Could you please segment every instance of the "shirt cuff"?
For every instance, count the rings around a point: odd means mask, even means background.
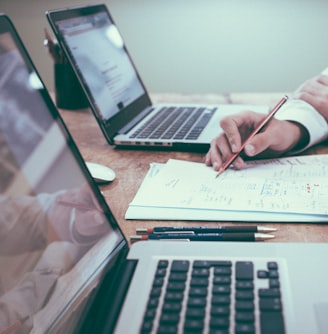
[[[309,141],[306,146],[302,148],[299,152],[300,152],[328,138],[328,126],[326,121],[324,117],[318,112],[312,106],[306,102],[302,100],[290,100],[278,111],[275,117],[280,120],[285,120],[290,121],[301,124],[307,131],[309,135]]]

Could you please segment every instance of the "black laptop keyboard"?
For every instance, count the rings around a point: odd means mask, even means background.
[[[163,107],[159,112],[130,136],[130,138],[147,139],[183,139],[192,140],[197,139],[215,112],[217,108],[210,109],[203,107],[195,108],[197,107]]]
[[[162,259],[158,264],[142,326],[140,330],[141,334],[151,333],[168,334],[173,333],[232,334],[246,333],[281,334],[285,333],[282,301],[278,267],[278,263],[274,261],[264,263],[261,270],[254,268],[254,263],[247,261],[193,261],[175,260],[171,262]]]

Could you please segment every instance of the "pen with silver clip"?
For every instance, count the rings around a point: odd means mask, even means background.
[[[234,226],[212,226],[214,227],[208,226],[177,226],[155,227],[137,228],[136,230],[137,234],[175,233],[181,233],[179,234],[185,233],[189,234],[208,233],[261,233],[274,232],[278,229],[272,227],[260,226],[244,225],[240,226],[240,225]]]
[[[173,234],[163,233],[165,234],[155,233],[157,234],[139,235],[131,236],[130,239],[131,241],[152,240],[166,240],[189,241],[263,241],[274,238],[274,235],[261,233],[205,233],[193,234],[177,233]]]

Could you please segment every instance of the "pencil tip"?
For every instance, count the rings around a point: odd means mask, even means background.
[[[216,179],[217,178],[223,173],[225,169],[224,168],[220,168],[217,173],[216,175]]]

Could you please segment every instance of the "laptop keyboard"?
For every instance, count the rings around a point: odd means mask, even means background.
[[[215,112],[217,108],[210,109],[203,107],[195,108],[197,107],[164,107],[147,122],[131,135],[130,138],[147,139],[183,139],[192,140],[197,139]]]
[[[207,261],[197,260],[193,261],[177,260],[170,261],[160,260],[158,264],[142,325],[140,334],[152,333],[165,334],[176,333],[229,334],[250,333],[273,334],[285,334],[282,300],[279,276],[279,266],[277,261],[267,261],[261,264],[264,269],[255,269],[254,263],[249,261]]]

